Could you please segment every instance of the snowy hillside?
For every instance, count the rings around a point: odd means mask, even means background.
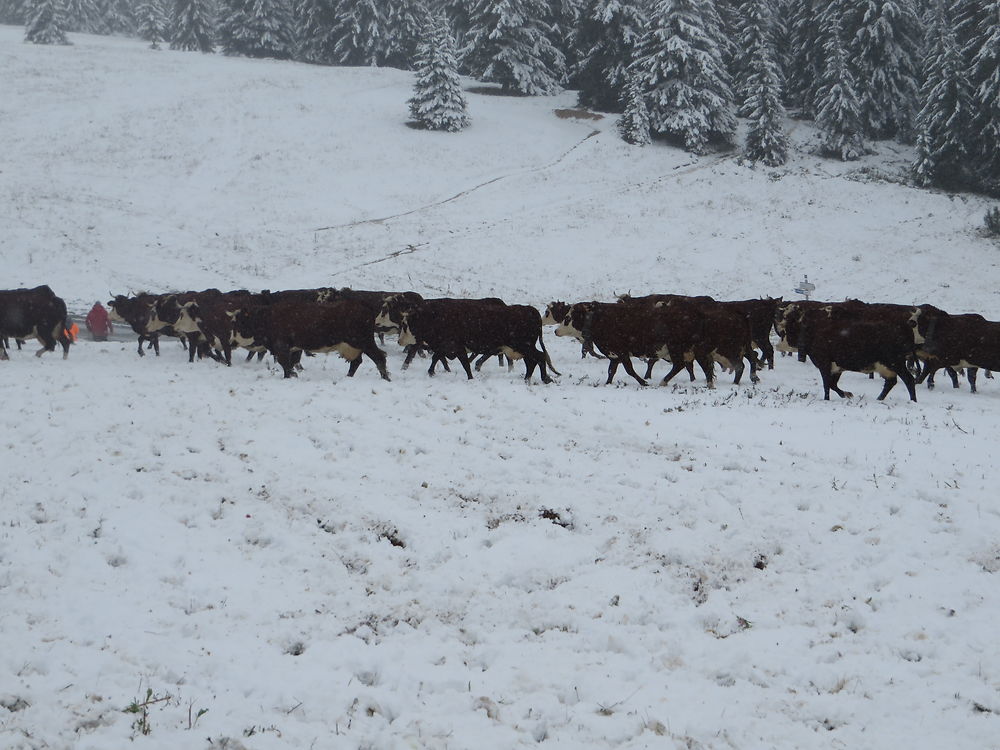
[[[995,428],[1000,386],[984,380],[977,396],[940,385],[910,404],[901,385],[878,404],[879,383],[846,374],[852,400],[825,402],[815,369],[784,358],[754,386],[687,384],[641,389],[623,376],[606,388],[602,362],[579,359],[579,345],[546,335],[560,382],[530,385],[490,362],[477,378],[402,369],[400,349],[388,341],[390,384],[367,363],[349,380],[343,360],[320,355],[292,382],[267,363],[189,364],[178,344],[166,341],[161,358],[136,356],[134,342],[79,343],[67,359],[14,352],[0,367],[5,406],[0,412],[0,747],[27,748],[357,748],[877,748],[1000,747],[1000,655],[995,647],[1000,551]],[[549,299],[610,299],[615,292],[687,292],[734,298],[785,294],[807,273],[822,298],[925,302],[1000,319],[996,244],[978,235],[986,201],[912,189],[901,182],[911,153],[889,143],[864,162],[844,165],[813,157],[809,124],[791,124],[795,155],[782,170],[749,169],[728,153],[698,159],[662,145],[633,149],[616,138],[613,118],[558,117],[575,97],[515,98],[468,92],[472,127],[458,135],[416,131],[404,125],[412,75],[395,70],[326,68],[149,49],[133,40],[73,35],[71,48],[24,45],[20,28],[0,26],[0,244],[5,288],[48,283],[78,314],[113,291],[340,286],[503,298],[542,307]]]

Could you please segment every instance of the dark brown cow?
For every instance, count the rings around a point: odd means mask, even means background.
[[[683,310],[687,317],[701,317],[702,323],[699,340],[715,361],[734,374],[734,384],[739,384],[745,369],[744,359],[750,363],[751,382],[758,382],[757,370],[760,363],[754,351],[753,330],[747,305],[742,302],[718,302],[708,296],[687,297],[679,295],[651,295],[645,298],[634,298],[633,304],[641,304],[640,300],[656,300],[655,305],[660,308]],[[647,378],[651,373],[652,365],[650,361],[647,370]],[[688,370],[693,379],[693,369],[688,362]],[[764,337],[769,337],[769,328]]]
[[[914,355],[915,348],[913,328],[907,323],[891,320],[842,316],[829,317],[818,309],[807,313],[795,323],[790,323],[788,331],[796,338],[799,360],[804,361],[808,357],[820,372],[824,390],[824,399],[829,401],[831,389],[843,398],[853,395],[838,388],[838,381],[843,371],[878,373],[886,380],[878,399],[882,401],[900,378],[904,381],[912,401],[916,401],[914,378],[907,368],[907,360]],[[792,334],[793,325],[798,327]]]
[[[175,326],[180,331],[196,331],[200,341],[204,341],[205,346],[219,353],[214,358],[231,366],[231,355],[234,338],[232,319],[234,313],[243,307],[261,304],[261,296],[244,290],[237,290],[224,293],[207,292],[198,294],[191,300],[181,305]],[[260,347],[251,347],[251,354],[260,351]]]
[[[543,383],[552,382],[545,369],[549,360],[542,336],[541,315],[531,306],[498,304],[493,300],[439,299],[426,300],[415,309],[405,314],[401,323],[399,342],[404,345],[423,345],[434,354],[428,373],[433,376],[436,363],[451,358],[459,360],[469,379],[473,378],[468,355],[492,355],[503,354],[513,360],[524,358],[526,369],[525,380],[529,380],[537,366]]]
[[[977,369],[1000,370],[1000,323],[987,320],[979,314],[953,315],[931,305],[921,305],[916,320],[919,342],[916,355],[926,364],[917,382],[927,379],[931,388],[934,373],[940,368],[965,368],[971,391],[976,394]],[[957,376],[952,376],[954,384],[957,388]]]
[[[426,300],[413,291],[389,295],[384,302],[375,320],[376,330],[388,332],[399,332],[400,327],[407,316],[428,301],[436,302],[446,298]],[[405,344],[404,349],[406,354],[402,369],[407,369],[417,355],[424,356],[425,348],[422,344]],[[505,308],[506,304],[501,298],[482,298],[478,299],[463,299],[455,300],[464,303],[494,305]],[[445,370],[451,372],[446,358],[434,357],[431,364],[430,374],[434,374],[437,362],[441,362]],[[485,354],[476,365],[477,372],[481,367],[482,363],[492,354]]]
[[[674,366],[662,382],[666,384],[691,361],[697,361],[705,373],[710,388],[714,386],[714,367],[710,353],[702,339],[703,316],[691,308],[663,306],[658,304],[628,304],[588,302],[573,304],[556,331],[556,336],[572,336],[581,341],[588,340],[609,359],[607,384],[611,383],[619,365],[642,386],[648,385],[646,380],[637,374],[631,362],[632,355],[648,359],[661,358],[670,360]]]
[[[768,369],[774,369],[774,348],[770,341],[770,334],[773,327],[776,313],[783,300],[779,298],[768,298],[740,300],[736,301],[725,301],[717,303],[724,308],[732,310],[746,317],[749,323],[752,346],[759,350],[763,361],[767,363]]]
[[[67,358],[71,341],[66,333],[67,323],[67,312],[65,302],[60,298],[45,284],[31,289],[0,290],[0,360],[9,359],[6,342],[8,337],[18,340],[37,338],[42,344],[42,348],[35,353],[39,357],[47,351],[54,351],[57,342],[63,346],[63,359]]]
[[[325,353],[335,351],[350,362],[348,376],[353,376],[361,364],[363,354],[373,361],[383,379],[390,380],[386,365],[386,354],[376,345],[373,324],[369,307],[356,301],[343,300],[330,303],[306,303],[290,301],[241,309],[232,317],[236,333],[241,338],[262,342],[282,367],[285,379],[296,376],[294,369],[304,353]]]
[[[153,306],[162,295],[151,294],[144,292],[132,297],[117,295],[107,303],[112,320],[129,325],[138,337],[138,347],[137,352],[139,356],[144,356],[143,344],[147,342],[147,348],[153,348],[156,356],[160,356],[159,343],[159,335],[166,335],[180,338],[182,345],[187,346],[186,339],[175,332],[172,327],[165,326],[153,332],[148,328]]]

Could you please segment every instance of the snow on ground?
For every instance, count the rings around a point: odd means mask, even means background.
[[[826,403],[813,368],[782,358],[759,386],[693,383],[641,389],[624,376],[604,387],[604,364],[580,358],[577,344],[549,335],[546,343],[562,376],[556,385],[528,385],[492,362],[470,383],[461,375],[402,370],[399,348],[389,341],[391,384],[366,362],[352,380],[338,358],[317,356],[294,382],[266,364],[188,364],[181,347],[167,341],[161,357],[136,357],[133,342],[79,343],[66,360],[22,352],[0,366],[5,405],[0,417],[0,746],[15,748],[251,748],[658,748],[999,747],[1000,657],[995,647],[1000,548],[995,447],[1000,388],[985,380],[978,396],[942,385],[909,404],[902,386],[877,403],[878,384],[856,374],[843,377],[854,399]],[[48,283],[79,313],[110,291],[335,285],[505,297],[513,303],[612,296],[613,292],[680,291],[734,298],[784,294],[806,273],[822,297],[934,303],[998,318],[995,246],[977,234],[986,203],[898,185],[909,154],[887,143],[864,164],[838,165],[810,156],[811,129],[792,123],[797,155],[785,170],[750,170],[726,154],[696,159],[662,145],[635,150],[615,139],[612,121],[555,117],[574,97],[527,99],[469,94],[474,126],[460,136],[413,131],[403,124],[411,76],[394,70],[337,69],[149,50],[136,41],[74,35],[72,48],[23,46],[20,29],[0,26],[2,287]]]

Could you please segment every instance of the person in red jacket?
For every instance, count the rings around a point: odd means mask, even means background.
[[[108,335],[113,333],[113,326],[107,311],[98,300],[94,305],[86,317],[85,324],[94,341],[107,341]]]

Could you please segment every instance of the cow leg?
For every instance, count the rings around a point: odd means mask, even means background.
[[[463,367],[469,380],[473,379],[472,371],[468,355],[464,348],[460,348],[458,354],[458,358]]]
[[[360,366],[362,362],[362,355],[360,352],[357,357],[349,361],[348,377],[353,377]]]
[[[976,384],[978,369],[979,368],[971,367],[966,370],[966,371],[970,386],[971,393],[977,393]]]
[[[193,362],[197,352],[200,357],[200,352],[197,351],[199,347],[198,334],[193,332],[186,335],[190,338],[188,342],[189,364]]]
[[[417,354],[417,345],[409,345],[403,348],[406,355],[402,368],[404,370],[408,368]]]
[[[739,385],[743,374],[745,370],[745,365],[742,357],[735,357],[730,360],[734,365],[734,385]]]
[[[985,369],[985,377],[988,379],[993,379],[993,375],[992,371],[987,369],[986,371]]]
[[[759,346],[763,360],[767,365],[768,370],[774,370],[774,346],[767,340],[759,342]]]
[[[705,376],[708,389],[715,389],[715,378],[714,373],[715,363],[713,358],[709,355],[702,355],[697,361]],[[693,363],[689,363],[688,366],[691,369],[688,371],[693,371]]]
[[[7,349],[9,346],[9,341],[4,337],[0,337],[0,361],[9,360],[9,356],[7,353]]]
[[[68,359],[68,356],[71,343],[72,343],[69,337],[64,331],[60,331],[58,339],[63,348],[63,360]]]
[[[685,362],[685,367],[689,375],[689,382],[695,382],[696,378],[694,371],[694,361]]]
[[[830,388],[836,392],[841,398],[850,398],[854,395],[850,392],[844,391],[839,388],[839,380],[843,372],[836,372],[830,374],[829,378]]]
[[[154,350],[155,356],[160,356],[159,339],[159,334],[154,333],[149,339],[150,345]],[[181,340],[183,345],[187,346],[185,345],[183,337]]]
[[[609,357],[608,377],[605,384],[611,384],[620,363],[619,359],[613,357]]]
[[[245,362],[250,362],[256,353],[252,350],[248,352],[248,354],[245,359]]]
[[[661,385],[667,385],[673,377],[688,365],[682,361],[680,362],[671,362],[672,368],[661,381]]]
[[[751,352],[751,356],[749,357],[750,367],[750,381],[755,384],[760,382],[760,379],[757,373],[761,363],[754,352]]]
[[[372,343],[370,346],[362,350],[363,354],[375,363],[381,377],[387,381],[391,381],[387,368],[387,360],[386,353]],[[360,354],[356,361],[359,365],[361,361]],[[353,362],[351,366],[355,371],[357,367]],[[353,375],[353,372],[349,371],[349,375]]]
[[[939,367],[934,361],[927,360],[924,364],[922,371],[915,381],[918,385],[926,380],[928,389],[933,390],[935,386],[934,379],[935,374]]]
[[[884,400],[889,392],[896,384],[898,379],[896,375],[889,377],[885,377],[884,386],[880,394],[877,398],[877,400]]]
[[[959,383],[958,374],[955,369],[950,367],[945,367],[946,372],[952,380],[953,388],[957,389],[960,387]]]
[[[627,373],[631,376],[642,386],[647,386],[648,384],[646,380],[639,376],[635,370],[630,357],[629,356],[625,356],[620,359],[622,364]]]
[[[489,352],[480,356],[476,361],[474,367],[477,372],[481,371],[483,364],[492,356]],[[501,366],[502,364],[502,358],[501,360]],[[497,356],[502,356],[501,354]]]
[[[286,379],[297,377],[294,367],[298,358],[286,347],[279,345],[271,349],[276,361],[283,369],[283,377]]]
[[[652,373],[654,365],[657,361],[657,358],[650,358],[646,360],[647,367],[643,378],[648,379],[652,378]]]
[[[904,364],[903,369],[898,372],[898,376],[903,382],[907,389],[911,401],[917,402],[915,384],[915,380]]]
[[[435,369],[438,362],[445,362],[445,358],[441,356],[436,353],[433,353],[428,371],[428,375],[433,376],[435,375]]]
[[[138,355],[141,357],[145,356],[143,349],[143,344],[146,338],[142,335],[139,335],[138,340]]]

